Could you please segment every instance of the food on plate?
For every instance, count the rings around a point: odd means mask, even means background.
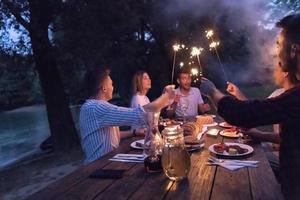
[[[243,154],[248,152],[249,150],[245,148],[243,148],[238,145],[227,145],[225,150],[229,153],[229,149],[235,149],[236,150],[238,154]]]
[[[238,145],[227,145],[223,142],[222,142],[218,144],[215,144],[213,147],[214,151],[216,151],[218,153],[223,153],[225,151],[230,155],[234,155],[247,153],[249,150],[245,148],[243,148]]]
[[[234,148],[229,148],[228,151],[229,155],[236,155],[238,153],[236,149]]]
[[[226,144],[224,142],[220,142],[222,143],[216,144],[213,146],[214,150],[218,153],[223,153],[226,148]]]
[[[238,137],[238,132],[237,128],[228,128],[230,129],[226,129],[221,132],[222,137],[223,136],[232,137]]]
[[[202,130],[202,126],[206,124],[210,124],[214,123],[213,117],[211,116],[202,116],[200,115],[196,117],[196,123]]]
[[[196,126],[197,125],[193,122],[188,122],[184,124],[183,123],[182,127],[184,131],[184,135],[186,136],[187,135],[191,135],[195,137],[197,136],[197,135],[200,131],[200,127]],[[201,129],[202,131],[202,128]]]
[[[135,141],[137,142],[135,143],[137,147],[139,147],[143,148],[144,147],[144,143],[139,141]]]
[[[203,129],[203,125],[208,124],[212,124],[214,121],[212,117],[210,116],[198,116],[195,122],[188,122],[182,125],[182,127],[184,130],[184,135],[192,135],[196,137],[202,130]]]

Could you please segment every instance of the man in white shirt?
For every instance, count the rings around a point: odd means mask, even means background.
[[[194,87],[191,87],[191,76],[190,72],[184,69],[182,69],[179,73],[178,75],[177,82],[180,86],[175,90],[176,96],[174,102],[172,105],[172,109],[167,110],[167,115],[170,119],[171,118],[175,115],[176,118],[181,118],[184,116],[189,117],[193,117],[197,116],[199,111],[202,113],[204,113],[210,110],[210,108],[209,104],[204,103],[199,89]]]

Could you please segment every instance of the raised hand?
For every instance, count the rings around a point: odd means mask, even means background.
[[[245,96],[236,85],[230,82],[227,82],[227,92],[234,96],[235,97],[240,100],[246,100],[247,98]]]
[[[212,95],[216,89],[216,88],[215,84],[211,81],[204,77],[201,78],[201,83],[200,88],[201,94],[205,95],[203,96],[208,96],[208,97],[212,96]]]

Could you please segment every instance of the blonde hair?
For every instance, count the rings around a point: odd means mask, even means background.
[[[136,95],[138,92],[142,92],[143,88],[143,75],[148,72],[141,70],[141,71],[137,71],[134,75],[132,81],[132,95]]]

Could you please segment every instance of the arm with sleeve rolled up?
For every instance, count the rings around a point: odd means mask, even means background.
[[[218,114],[222,117],[228,122],[236,126],[250,128],[263,125],[267,125],[279,123],[289,120],[295,120],[295,117],[300,118],[299,114],[300,112],[300,90],[286,92],[285,94],[271,99],[257,100],[251,100],[243,101],[231,96],[227,96],[218,90],[212,82],[205,78],[204,78],[200,86],[202,91],[218,105]]]
[[[252,100],[242,101],[230,96],[223,96],[218,102],[218,114],[222,117],[228,122],[232,124],[237,126],[250,128],[263,125],[268,125],[282,122],[287,119],[288,106],[278,99],[274,98],[275,99],[256,100]]]

